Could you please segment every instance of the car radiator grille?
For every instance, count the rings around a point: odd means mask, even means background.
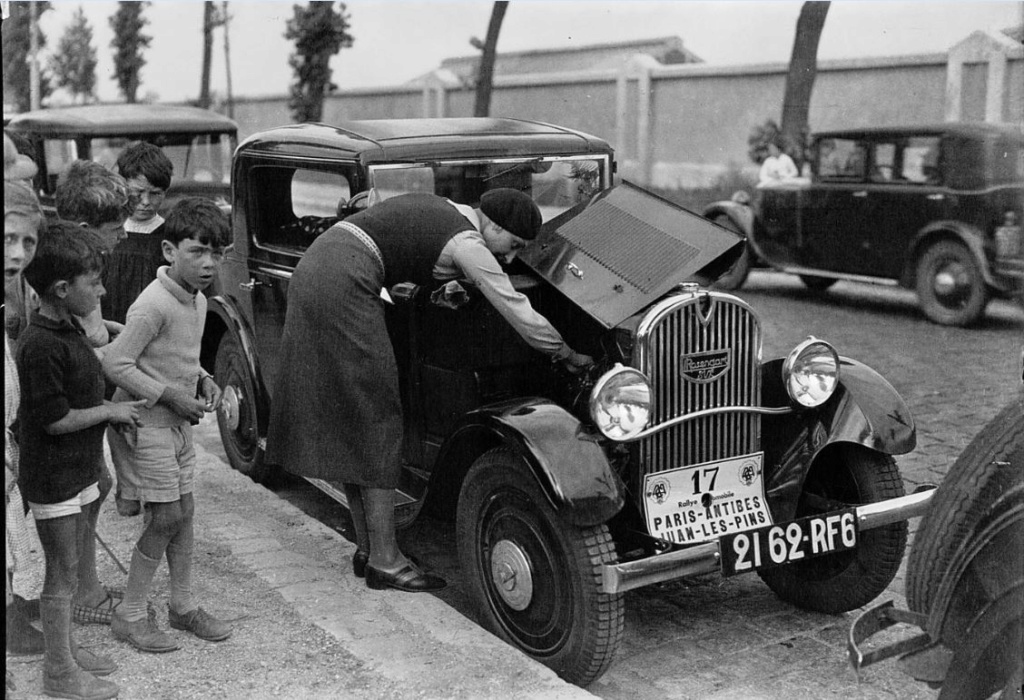
[[[760,362],[761,332],[757,317],[745,303],[733,297],[706,291],[679,303],[656,308],[638,333],[639,369],[647,375],[653,389],[653,407],[649,427],[699,411],[725,407],[757,406],[760,402]],[[640,442],[641,483],[644,475],[759,451],[761,423],[759,414],[726,411],[687,421],[646,438]],[[693,381],[684,377],[683,360],[687,357],[723,357],[728,357],[728,368],[717,378],[705,382]]]

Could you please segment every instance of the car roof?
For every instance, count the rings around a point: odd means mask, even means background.
[[[11,131],[34,133],[46,136],[65,136],[88,135],[96,136],[165,133],[184,133],[237,132],[237,124],[227,117],[212,111],[183,105],[118,104],[114,105],[91,105],[43,109],[24,113],[12,117],[7,127]]]
[[[830,138],[863,138],[891,136],[934,135],[951,134],[977,138],[992,136],[1002,136],[1024,140],[1024,129],[1008,124],[997,124],[978,122],[946,122],[909,126],[883,127],[868,127],[814,132],[815,139]]]
[[[560,154],[612,153],[612,149],[606,141],[579,131],[545,123],[505,118],[428,118],[343,121],[335,124],[299,124],[279,127],[252,135],[239,146],[238,154],[253,152],[275,155],[356,159],[365,164],[380,162],[411,162],[436,159],[467,158],[497,154],[502,156]]]

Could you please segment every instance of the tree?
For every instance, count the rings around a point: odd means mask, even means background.
[[[496,57],[496,47],[502,23],[508,4],[508,0],[499,0],[494,3],[485,42],[481,44],[474,36],[470,43],[483,50],[477,80],[474,111],[474,116],[479,117],[489,116],[493,86],[493,74]]]
[[[115,14],[109,18],[109,22],[114,35],[110,45],[114,50],[114,72],[112,76],[117,82],[120,91],[127,103],[136,103],[137,93],[141,83],[140,72],[146,61],[142,54],[143,50],[149,48],[152,37],[142,33],[143,28],[150,22],[143,16],[143,12],[150,2],[121,1]]]
[[[95,97],[97,56],[96,48],[92,45],[93,30],[80,5],[58,43],[56,53],[50,58],[50,64],[57,86],[66,89],[76,98],[81,98],[82,102],[86,102]]]
[[[197,105],[203,108],[210,108],[210,79],[212,55],[213,35],[214,29],[217,25],[217,12],[212,0],[205,0],[204,5],[203,36],[203,58],[201,72],[201,83]]]
[[[31,10],[35,11],[37,19],[52,8],[50,2],[10,2],[10,15],[2,24],[2,62],[4,90],[6,97],[18,111],[28,111],[32,106],[31,89],[31,71],[29,61],[32,42],[29,29],[32,24]],[[39,92],[40,102],[44,101],[52,92],[53,88],[46,72],[41,69],[39,77]],[[46,46],[46,38],[36,22],[36,40],[40,51]]]
[[[780,128],[788,150],[799,166],[805,159],[805,150],[808,137],[808,118],[811,95],[816,77],[818,46],[830,3],[816,0],[803,3],[798,19],[794,43],[787,75]]]
[[[289,107],[295,120],[301,122],[321,120],[325,96],[338,89],[337,85],[331,82],[330,58],[353,44],[353,37],[348,33],[349,21],[345,3],[339,2],[339,9],[335,11],[333,2],[311,2],[305,7],[293,5],[294,16],[286,24],[285,38],[295,41],[296,51],[289,56],[289,64],[295,72],[296,79],[290,90]]]

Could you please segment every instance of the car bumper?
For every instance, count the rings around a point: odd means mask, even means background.
[[[609,594],[620,593],[658,583],[716,571],[720,568],[721,557],[718,541],[713,541],[633,561],[605,565],[602,569],[602,591]],[[905,496],[876,503],[856,507],[858,526],[861,531],[875,528],[923,515],[927,511],[935,488],[929,488]]]

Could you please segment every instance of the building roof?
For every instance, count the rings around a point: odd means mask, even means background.
[[[677,36],[664,37],[620,42],[533,50],[517,52],[499,52],[496,57],[494,75],[501,76],[556,72],[565,72],[614,69],[637,54],[648,55],[664,65],[687,63],[703,63],[703,59],[684,48],[682,39]],[[469,84],[475,81],[481,56],[475,54],[444,59],[437,70],[446,71],[462,82]],[[414,83],[422,82],[424,75],[409,82]]]

